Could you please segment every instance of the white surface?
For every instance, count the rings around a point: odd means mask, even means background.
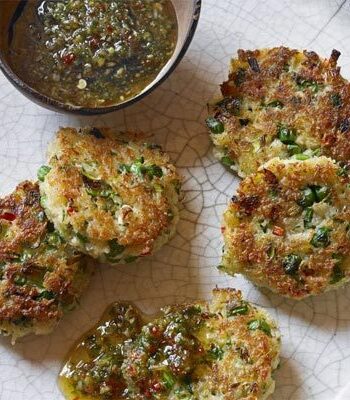
[[[344,388],[349,383],[350,360],[350,287],[312,299],[297,303],[258,290],[242,278],[232,279],[220,274],[214,267],[219,263],[221,250],[220,219],[226,203],[234,191],[238,181],[215,161],[203,122],[206,115],[206,102],[211,98],[226,75],[229,58],[237,49],[279,45],[312,49],[327,57],[335,47],[343,53],[340,59],[344,75],[350,77],[350,2],[336,0],[204,0],[202,16],[195,39],[186,57],[171,78],[144,101],[122,112],[101,118],[81,118],[65,116],[44,110],[25,99],[0,74],[0,192],[5,193],[13,189],[20,180],[35,177],[37,168],[43,163],[46,147],[59,125],[109,125],[124,129],[134,129],[155,133],[155,138],[171,155],[185,177],[186,197],[177,235],[169,245],[156,255],[141,263],[118,268],[100,268],[83,300],[81,307],[66,317],[53,334],[47,337],[30,337],[12,347],[6,339],[0,339],[0,400],[55,400],[62,399],[55,381],[63,358],[70,346],[81,334],[95,323],[107,305],[117,299],[135,300],[144,310],[153,311],[167,303],[191,298],[208,297],[212,287],[231,285],[241,289],[247,298],[267,308],[279,321],[283,336],[282,363],[276,375],[277,385],[273,400],[309,400],[350,399]]]

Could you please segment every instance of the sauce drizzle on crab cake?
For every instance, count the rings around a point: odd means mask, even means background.
[[[305,160],[283,160],[276,158],[263,165],[258,172],[244,179],[239,186],[237,195],[233,197],[224,215],[223,230],[225,244],[221,268],[226,272],[233,275],[237,273],[244,274],[257,285],[268,287],[273,291],[285,296],[297,299],[319,294],[328,290],[337,288],[350,280],[350,191],[348,171],[327,157],[315,157]]]
[[[142,327],[142,319],[136,309],[130,305],[122,303],[115,303],[95,329],[87,333],[70,354],[60,376],[60,384],[64,394],[68,400],[78,399],[85,400],[151,399],[164,400],[213,400],[218,399],[247,400],[265,400],[273,393],[275,384],[272,375],[279,363],[280,335],[275,323],[266,312],[243,300],[240,292],[232,289],[214,289],[212,302],[196,302],[165,307],[159,316]]]
[[[323,59],[314,52],[293,50],[285,47],[274,48],[250,51],[238,50],[238,58],[231,60],[229,79],[221,85],[222,99],[213,106],[211,115],[207,120],[210,135],[215,147],[215,153],[222,163],[243,177],[255,172],[263,164],[274,157],[287,158],[294,155],[302,159],[315,155],[325,155],[346,164],[350,158],[350,83],[341,76],[337,63],[340,53],[334,49],[329,59]]]
[[[132,262],[139,257],[153,253],[169,240],[174,235],[179,216],[179,207],[181,180],[169,158],[158,146],[147,144],[141,141],[129,141],[127,135],[113,135],[109,130],[64,128],[59,131],[49,150],[49,164],[40,169],[40,189],[43,199],[43,205],[48,216],[62,236],[73,246],[82,252],[107,263],[116,264]]]
[[[40,197],[38,184],[26,181],[18,185],[13,193],[0,199],[0,329],[2,334],[12,336],[13,342],[18,338],[31,333],[40,334],[49,334],[62,317],[64,312],[69,310],[76,306],[80,295],[87,284],[91,272],[86,263],[85,257],[80,254],[67,244],[63,240],[48,221],[40,204]]]

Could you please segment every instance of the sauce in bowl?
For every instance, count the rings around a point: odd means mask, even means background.
[[[154,80],[172,56],[176,46],[178,32],[176,14],[171,0],[78,0],[40,1],[28,0],[22,13],[13,26],[13,35],[9,48],[9,62],[12,69],[21,79],[40,93],[66,104],[82,107],[96,108],[119,104],[138,95]]]

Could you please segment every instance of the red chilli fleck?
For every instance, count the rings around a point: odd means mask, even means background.
[[[12,213],[8,212],[4,212],[6,213],[0,215],[0,219],[6,220],[11,222],[15,220],[16,219],[16,215]]]
[[[284,236],[285,230],[283,228],[276,226],[274,226],[273,230],[273,234],[277,236]]]
[[[66,54],[62,56],[62,60],[65,65],[70,65],[74,62],[76,57],[75,56],[73,53],[68,53],[70,54]]]

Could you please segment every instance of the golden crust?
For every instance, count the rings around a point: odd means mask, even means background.
[[[40,185],[41,191],[46,197],[45,208],[48,215],[62,235],[74,246],[104,262],[121,263],[126,258],[149,254],[165,241],[173,232],[178,219],[179,185],[180,179],[168,156],[160,150],[140,142],[127,142],[128,137],[113,136],[109,130],[97,130],[100,137],[94,137],[87,129],[78,131],[70,128],[64,128],[59,131],[56,139],[51,146],[49,156],[50,171]],[[124,247],[123,254],[112,260],[108,256],[111,240]],[[77,241],[76,234],[83,239]]]
[[[240,273],[244,274],[258,285],[265,286],[278,293],[293,298],[300,299],[310,295],[316,295],[345,283],[350,280],[350,242],[348,231],[350,225],[349,178],[343,175],[342,170],[336,163],[324,156],[303,161],[274,159],[262,166],[257,173],[253,174],[241,182],[237,196],[233,197],[224,215],[223,233],[225,242],[225,247],[222,264],[223,270],[231,274]],[[302,203],[303,190],[326,188],[328,194],[320,201],[314,199],[308,204]],[[326,231],[317,243],[315,234]]]
[[[74,307],[86,283],[88,276],[83,257],[67,246],[49,224],[40,203],[40,197],[38,184],[29,182],[24,182],[17,186],[13,193],[0,200],[0,271],[1,275],[0,288],[0,328],[4,334],[12,335],[14,340],[18,337],[31,333],[46,333],[50,332],[62,316],[65,310]]]
[[[350,84],[341,76],[337,61],[340,54],[335,49],[329,59],[322,59],[315,52],[292,50],[285,47],[249,51],[239,50],[237,59],[232,59],[229,79],[221,85],[221,89],[224,99],[215,105],[212,115],[224,125],[224,132],[217,134],[211,133],[211,137],[223,162],[231,164],[231,168],[236,169],[241,176],[246,176],[256,171],[260,165],[274,157],[288,158],[295,149],[291,150],[286,143],[282,143],[278,138],[278,125],[282,124],[295,131],[296,137],[295,142],[302,152],[311,150],[331,157],[338,161],[348,162],[350,155]]]

